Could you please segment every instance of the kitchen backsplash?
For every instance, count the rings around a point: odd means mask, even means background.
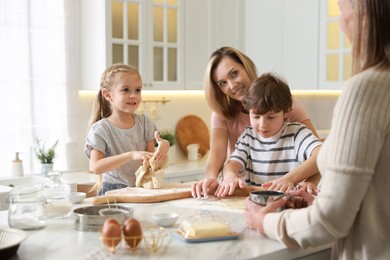
[[[150,117],[155,113],[155,106],[157,106],[157,113],[154,120],[159,130],[168,129],[175,131],[176,123],[183,117],[191,114],[199,116],[206,124],[210,129],[210,119],[211,111],[206,102],[203,91],[161,91],[151,92],[143,91],[143,100],[154,100],[164,98],[169,101],[163,104],[160,102],[150,102],[144,103],[144,113]],[[316,91],[308,92],[295,91],[293,94],[304,106],[308,112],[311,119],[315,127],[324,138],[330,126],[333,108],[340,92],[320,92]],[[80,91],[79,95],[80,99],[80,113],[79,117],[80,123],[78,148],[74,156],[74,160],[79,160],[72,165],[79,169],[88,169],[88,161],[83,151],[87,128],[88,121],[91,114],[93,102],[96,96],[96,91]],[[176,154],[177,160],[184,159],[184,155],[176,145]]]

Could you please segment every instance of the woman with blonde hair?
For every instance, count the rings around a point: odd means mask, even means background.
[[[218,186],[218,176],[226,160],[234,150],[235,144],[239,136],[246,126],[250,126],[249,115],[241,103],[252,82],[257,78],[257,70],[255,64],[248,56],[236,49],[231,47],[222,47],[214,52],[209,59],[204,78],[206,98],[209,106],[212,110],[211,125],[211,134],[210,149],[207,162],[205,179],[192,185],[192,196],[197,197],[206,196],[215,192]],[[287,119],[288,122],[299,122],[304,124],[317,136],[318,136],[303,106],[294,97],[292,109]],[[315,186],[309,186],[308,190],[314,192]],[[273,189],[279,189],[276,185],[269,187]]]

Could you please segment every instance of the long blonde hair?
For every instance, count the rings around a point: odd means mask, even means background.
[[[225,57],[229,57],[235,61],[243,66],[248,75],[248,76],[252,83],[257,77],[257,69],[254,63],[248,56],[236,49],[232,47],[222,47],[213,52],[211,56],[207,65],[205,74],[204,79],[206,99],[210,108],[219,115],[227,119],[231,119],[241,111],[244,109],[241,102],[237,100],[231,98],[224,94],[214,81],[213,76],[214,72],[223,58]]]
[[[89,128],[96,122],[102,119],[110,116],[112,112],[110,103],[105,99],[102,93],[104,89],[111,90],[116,84],[118,80],[118,74],[121,73],[137,74],[141,77],[139,71],[135,68],[131,66],[124,64],[118,63],[112,65],[106,69],[103,73],[101,77],[99,91],[96,98],[94,102],[93,109],[91,116],[89,120]]]
[[[118,74],[123,73],[128,73],[133,75],[136,74],[141,77],[139,71],[135,68],[131,66],[124,64],[117,63],[112,65],[106,69],[103,73],[101,77],[99,91],[96,98],[94,102],[93,109],[89,122],[89,128],[96,122],[104,118],[109,117],[112,113],[111,105],[104,97],[102,93],[104,89],[111,91],[119,79]],[[102,184],[102,178],[100,173],[98,179],[94,186],[88,191],[97,193],[100,189]]]

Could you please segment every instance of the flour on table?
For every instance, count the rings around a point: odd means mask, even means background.
[[[200,210],[210,210],[225,211],[241,213],[244,208],[244,202],[246,197],[242,196],[229,196],[225,198],[219,198],[215,196],[210,196],[207,198],[198,199],[190,198],[186,199],[185,207]],[[183,202],[178,202],[172,201],[171,204],[179,207],[183,206]]]
[[[245,208],[244,203],[244,201],[246,197],[227,197],[229,198],[224,198],[219,201],[224,204],[227,208],[236,209],[240,210]]]

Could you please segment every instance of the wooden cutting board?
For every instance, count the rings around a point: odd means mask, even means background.
[[[200,148],[199,149],[199,153],[203,156],[209,151],[210,147],[210,136],[209,131],[207,126],[203,120],[197,116],[193,115],[189,115],[180,119],[177,124],[176,129],[176,137],[178,145],[187,157],[188,152],[187,149],[187,145],[195,143],[199,144]]]
[[[89,199],[92,199],[92,204],[96,205],[116,203],[152,203],[187,198],[192,198],[191,188],[191,184],[173,183],[164,183],[160,189],[151,189],[139,188],[135,187],[131,188],[130,187],[106,192],[105,196],[94,197]],[[259,187],[249,186],[242,189],[236,189],[232,196],[232,197],[243,196],[248,196],[251,191],[262,189]],[[225,197],[229,198],[230,196]]]
[[[117,190],[113,190],[106,192],[105,196],[96,197],[92,199],[92,204],[96,205],[114,203],[149,203],[166,201],[184,198],[188,198],[192,197],[191,190],[191,184],[169,183],[164,183],[160,189],[148,189],[137,187],[129,187]]]

